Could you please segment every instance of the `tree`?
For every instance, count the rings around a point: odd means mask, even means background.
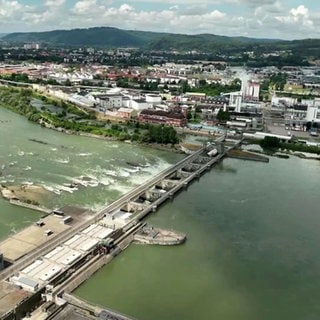
[[[71,86],[72,85],[70,80],[71,79],[67,78],[64,84],[66,85],[64,86]]]
[[[230,120],[230,115],[228,111],[224,111],[221,109],[219,109],[217,116],[218,121],[221,122],[225,122]]]
[[[312,123],[311,122],[307,122],[306,125],[306,130],[309,131],[311,129],[312,125]]]
[[[269,136],[265,136],[265,138],[264,139],[260,141],[260,145],[262,148],[271,149],[276,149],[280,147],[280,140],[276,137]]]

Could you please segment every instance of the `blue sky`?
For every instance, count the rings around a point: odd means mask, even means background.
[[[85,28],[96,26],[111,26],[126,29],[193,34],[208,33],[231,36],[244,36],[260,38],[298,39],[305,38],[320,38],[320,0],[179,0],[128,0],[124,1],[120,0],[0,0],[0,33],[31,31],[44,31],[58,29]]]

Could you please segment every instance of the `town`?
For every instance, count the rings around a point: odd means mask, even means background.
[[[18,63],[15,54],[18,48],[6,49],[0,68],[1,84],[28,85],[38,92],[52,98],[64,100],[93,113],[101,122],[124,123],[135,120],[142,124],[147,123],[166,125],[213,133],[218,130],[216,125],[221,123],[229,129],[229,135],[243,130],[254,137],[262,137],[255,132],[263,131],[281,136],[286,140],[294,136],[307,138],[314,144],[320,118],[320,69],[317,65],[305,66],[296,66],[248,68],[233,66],[224,61],[184,61],[176,63],[163,60],[153,64],[121,67],[118,60],[125,58],[130,61],[136,50],[123,48],[107,51],[106,54],[116,60],[107,64],[99,58],[105,51],[92,48],[43,50],[39,43],[23,44],[24,53],[19,58],[26,61]],[[62,57],[59,62],[39,62],[34,58],[43,54],[44,50],[48,56]],[[143,55],[149,63],[154,60],[153,53]]]
[[[1,186],[2,194],[12,203],[43,211],[46,215],[34,224],[0,243],[0,319],[62,319],[76,313],[88,319],[130,319],[119,313],[88,304],[72,295],[72,291],[120,253],[131,243],[139,239],[144,243],[156,242],[155,238],[161,232],[167,235],[169,231],[159,231],[146,225],[144,218],[194,180],[198,178],[226,156],[264,162],[269,161],[266,157],[243,152],[240,156],[236,149],[243,143],[260,144],[264,151],[282,156],[296,153],[314,159],[320,159],[320,65],[315,61],[307,65],[261,66],[250,67],[232,63],[236,57],[222,55],[213,60],[208,60],[208,56],[199,52],[142,52],[132,48],[121,48],[104,50],[90,47],[76,48],[43,48],[41,44],[32,42],[12,47],[6,45],[1,49],[0,70],[0,102],[3,107],[20,114],[44,127],[66,133],[129,143],[145,144],[171,151],[188,153],[185,158],[96,212],[71,206],[49,210],[39,207],[35,201],[19,199],[15,193],[5,186]],[[185,242],[186,237],[171,232],[168,243]],[[196,144],[187,140],[191,136],[202,137],[201,143]],[[274,51],[264,57],[282,56],[283,52]],[[69,184],[65,189],[75,188],[84,181]],[[48,143],[37,138],[32,141],[40,144]],[[256,54],[247,52],[250,57]]]

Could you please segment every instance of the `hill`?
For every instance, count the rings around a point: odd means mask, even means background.
[[[3,40],[12,43],[24,43],[37,42],[54,46],[82,46],[105,47],[122,47],[120,46],[129,47],[142,47],[145,43],[142,37],[137,36],[127,31],[109,27],[97,27],[95,28],[64,30],[57,30],[45,32],[15,33],[9,34],[3,37]]]
[[[123,30],[110,27],[94,27],[96,28],[64,30],[57,30],[45,32],[12,33],[4,36],[2,40],[13,43],[23,43],[38,42],[50,45],[67,46],[85,46],[108,47],[120,47],[118,46],[144,48],[163,50],[182,48],[187,50],[204,49],[213,44],[227,46],[232,45],[245,45],[255,43],[264,43],[267,41],[263,40],[241,37],[228,37],[209,34],[191,35],[153,32]],[[269,42],[273,42],[276,40],[267,40]]]
[[[59,30],[44,32],[14,33],[3,36],[2,40],[11,43],[24,43],[37,42],[51,46],[88,47],[98,47],[102,48],[119,47],[133,47],[151,50],[161,50],[166,51],[170,50],[189,51],[195,50],[203,52],[218,53],[231,53],[249,51],[258,51],[263,52],[273,50],[291,50],[295,53],[306,56],[311,55],[318,55],[320,51],[320,39],[307,39],[303,40],[287,41],[272,39],[259,39],[243,37],[230,37],[211,34],[204,34],[192,35],[139,31],[125,30],[109,27],[96,27],[85,29]]]

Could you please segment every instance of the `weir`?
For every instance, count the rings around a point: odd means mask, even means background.
[[[218,153],[211,157],[207,156],[208,152],[212,149],[212,145],[205,146],[177,163],[169,168],[163,171],[144,183],[121,197],[112,203],[104,207],[91,218],[71,228],[56,238],[52,242],[43,245],[29,254],[20,259],[10,267],[0,273],[0,279],[10,281],[18,277],[22,270],[38,259],[55,250],[60,246],[67,243],[71,243],[72,239],[84,237],[84,231],[88,240],[95,244],[89,248],[83,248],[84,252],[79,253],[79,258],[74,263],[70,263],[54,276],[46,281],[41,283],[38,290],[32,295],[36,295],[49,285],[53,286],[53,290],[56,292],[57,296],[66,289],[72,287],[77,286],[92,275],[92,262],[96,261],[98,262],[93,264],[99,268],[124,249],[132,242],[134,234],[141,228],[142,224],[140,221],[146,217],[149,213],[156,211],[159,206],[172,197],[178,192],[220,160],[225,156],[227,151],[238,146],[243,141],[238,141],[230,147],[219,149],[223,152]],[[108,238],[104,238],[98,241],[96,232],[89,236],[87,229],[98,227],[107,229],[110,234]],[[73,285],[70,286],[70,279],[74,279],[74,272],[80,268],[83,268],[82,277],[73,280]],[[7,307],[9,312],[16,313],[22,301],[14,305]],[[4,319],[4,314],[0,314],[0,319]],[[109,253],[101,260],[100,256]],[[219,138],[223,141],[224,137]]]

